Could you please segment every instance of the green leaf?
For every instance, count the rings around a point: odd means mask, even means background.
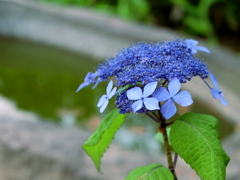
[[[98,171],[100,171],[100,169],[101,159],[104,153],[110,144],[116,132],[122,124],[123,123],[126,116],[126,115],[119,114],[117,109],[115,109],[106,116],[101,123],[98,128],[92,135],[92,136],[88,138],[88,140],[84,143],[83,148],[93,161]]]
[[[155,136],[155,139],[161,143],[164,144],[163,136],[162,133],[158,132],[157,132]],[[167,129],[167,133],[168,137],[170,137],[170,135],[171,127],[168,127]],[[170,138],[168,139],[169,141],[169,145],[171,145],[171,143]]]
[[[174,180],[174,178],[171,172],[168,168],[165,167],[160,164],[155,163],[147,166],[142,166],[135,169],[129,173],[125,180]]]
[[[191,113],[186,113],[177,119],[173,124],[171,128],[170,137],[173,149],[197,172],[201,179],[208,180],[216,179],[219,180],[224,180],[226,175],[226,167],[230,159],[223,149],[220,142],[219,138],[218,127],[218,121],[215,117],[208,115],[199,114]]]

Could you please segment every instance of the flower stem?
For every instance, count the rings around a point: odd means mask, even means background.
[[[177,177],[175,172],[175,168],[172,158],[171,150],[170,147],[167,133],[166,128],[166,126],[163,118],[161,118],[161,122],[159,128],[159,132],[162,133],[164,142],[164,145],[166,153],[168,165],[169,170],[171,171],[174,177],[174,180],[177,180]]]

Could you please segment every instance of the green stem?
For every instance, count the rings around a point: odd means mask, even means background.
[[[166,129],[166,125],[165,125],[162,120],[161,123],[159,127],[159,131],[163,134],[164,145],[166,153],[168,165],[169,170],[171,171],[174,177],[174,180],[177,180],[177,176],[176,176],[174,164],[172,158],[171,150],[170,147],[167,133]]]

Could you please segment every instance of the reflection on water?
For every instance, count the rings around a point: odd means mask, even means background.
[[[8,39],[0,38],[1,57],[0,62],[0,93],[16,102],[19,108],[35,112],[42,117],[50,119],[62,124],[64,127],[73,125],[75,122],[80,123],[90,119],[88,125],[92,123],[94,127],[98,124],[100,120],[99,116],[103,117],[103,115],[98,113],[96,105],[98,100],[105,91],[106,83],[100,84],[94,91],[90,88],[84,88],[79,93],[75,93],[75,91],[84,78],[88,71],[93,71],[97,66],[96,61],[80,55],[50,47],[42,45]],[[133,144],[131,140],[131,136],[139,136],[147,131],[154,135],[157,128],[155,123],[142,116],[134,116],[134,118],[129,118],[122,129],[130,129],[130,134],[126,138],[125,143]],[[185,111],[189,111],[214,115],[220,120],[221,138],[232,132],[232,126],[212,112],[207,107],[194,103],[192,107],[180,109],[182,114]],[[106,111],[106,113],[113,109],[113,101]],[[122,136],[127,131],[120,131],[118,136]],[[120,140],[117,135],[116,139],[120,141],[124,141],[124,137]],[[132,129],[133,125],[140,128]]]

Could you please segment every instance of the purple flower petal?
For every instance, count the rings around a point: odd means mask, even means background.
[[[207,53],[211,53],[210,52],[207,48],[200,46],[195,46],[194,49],[202,51]]]
[[[97,106],[97,107],[101,107],[107,99],[107,96],[106,95],[102,95],[102,96],[99,100]]]
[[[142,98],[142,89],[139,87],[135,87],[127,91],[127,95],[128,99],[133,100],[138,100]]]
[[[108,97],[110,93],[113,86],[113,81],[111,80],[108,84],[107,88],[106,89],[106,94]]]
[[[215,74],[214,76],[211,72],[210,74],[210,78],[214,86],[217,90],[219,89],[218,86],[218,82],[215,76]]]
[[[228,105],[227,101],[226,100],[223,95],[224,94],[220,95],[220,98],[219,96],[221,104],[226,105],[224,106]]]
[[[178,78],[174,78],[169,82],[168,86],[168,90],[170,94],[171,98],[172,97],[177,94],[181,87],[181,84]]]
[[[184,107],[187,106],[191,105],[193,102],[193,101],[189,92],[187,91],[182,91],[180,92],[175,96],[173,98],[175,102]]]
[[[213,88],[211,88],[211,93],[213,97],[213,98],[218,99],[219,99],[219,91]]]
[[[100,109],[100,113],[102,113],[106,108],[109,102],[109,100],[107,98],[104,103],[102,105]]]
[[[137,100],[139,101],[134,102],[131,107],[132,107],[134,113],[140,109],[141,109],[143,104],[142,100]]]
[[[155,98],[160,102],[162,102],[167,100],[172,97],[170,95],[169,93],[165,87],[160,87],[151,95]]]
[[[148,83],[148,84],[144,86],[143,95],[143,97],[147,97],[152,94],[155,90],[157,86],[157,82],[151,82],[153,83]]]
[[[146,100],[145,98],[143,102],[146,108],[146,109],[151,110],[155,110],[160,109],[159,106],[158,100],[155,98],[146,98]]]
[[[177,111],[177,109],[172,99],[170,99],[162,105],[161,110],[160,110],[162,114],[165,118],[166,120],[171,118]]]

